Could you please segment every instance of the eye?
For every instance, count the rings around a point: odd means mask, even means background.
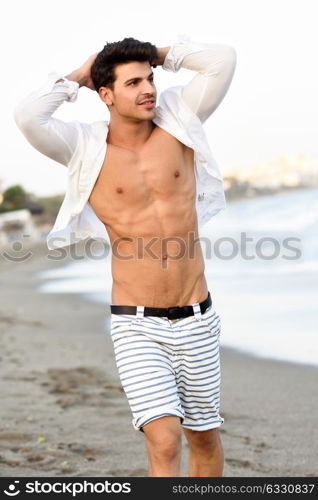
[[[136,83],[136,81],[133,81],[129,83],[129,87],[130,86]]]

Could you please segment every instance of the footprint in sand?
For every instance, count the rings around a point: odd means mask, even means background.
[[[90,461],[94,461],[96,460],[95,456],[102,455],[102,452],[97,449],[92,448],[80,443],[74,442],[76,443],[68,443],[68,447],[72,452],[77,454],[85,458],[86,460]]]
[[[16,317],[17,316],[12,316],[0,315],[0,322],[8,324],[18,324],[25,325],[33,327],[34,326],[44,326],[44,322],[37,320],[28,320]]]
[[[259,442],[261,443],[257,443],[255,449],[253,450],[257,453],[262,453],[263,449],[267,449],[272,448],[264,442]]]
[[[251,444],[251,438],[249,436],[245,436],[237,434],[232,433],[228,431],[227,430],[227,434],[232,437],[236,439],[239,439],[243,441],[245,445],[246,444]]]
[[[140,477],[138,476],[144,477],[148,475],[147,469],[143,469],[139,468],[141,469],[121,469],[111,470],[109,471],[109,475],[117,477]]]
[[[245,460],[230,458],[225,459],[225,460],[228,465],[231,465],[235,467],[239,467],[248,468],[255,471],[269,474],[273,473],[271,469],[266,468],[260,464],[255,462],[251,462],[250,460]]]
[[[9,441],[29,441],[34,438],[31,435],[23,433],[5,432],[0,432],[0,440]]]
[[[225,461],[228,465],[236,466],[246,468],[253,468],[253,464],[249,460],[245,460],[230,458],[226,458]]]
[[[108,382],[106,376],[105,372],[96,368],[84,367],[66,369],[48,369],[47,374],[40,374],[39,378],[41,385],[48,388],[49,393],[54,394],[59,394],[61,397],[55,401],[63,408],[74,406],[91,406],[106,407],[114,405],[113,399],[122,397],[123,389],[117,384]]]

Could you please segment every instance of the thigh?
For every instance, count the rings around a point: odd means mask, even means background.
[[[135,316],[125,315],[112,315],[111,335],[114,346],[115,356],[119,377],[133,415],[132,425],[135,429],[143,431],[142,426],[153,420],[165,416],[175,416],[183,419],[183,412],[178,395],[173,366],[173,354],[169,347],[169,329],[165,326],[163,321],[155,320],[146,317],[138,321]]]

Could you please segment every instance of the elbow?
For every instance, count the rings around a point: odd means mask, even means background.
[[[231,46],[227,45],[225,45],[223,50],[222,57],[222,62],[220,65],[225,71],[229,71],[233,73],[235,69],[237,60],[237,54],[235,48]]]
[[[231,81],[235,72],[236,67],[237,57],[236,50],[231,46],[224,46],[221,56],[219,60],[219,64],[213,67],[212,74],[213,76],[217,76],[226,80]]]
[[[219,77],[223,75],[233,75],[236,67],[237,56],[236,51],[233,46],[217,44],[216,51],[214,46],[209,55],[209,60],[205,70],[207,76],[215,77]]]
[[[14,110],[13,114],[14,120],[18,127],[20,128],[21,121],[22,115],[22,113],[19,105],[15,107]]]
[[[35,113],[31,106],[27,104],[22,101],[22,102],[17,105],[14,109],[13,116],[16,124],[21,131],[25,135],[29,130],[33,129],[36,122],[35,117]]]
[[[27,124],[30,119],[30,114],[20,102],[14,109],[14,113],[13,114],[15,122],[20,130],[23,130]]]
[[[234,69],[235,69],[237,60],[237,53],[234,47],[230,46],[228,46],[227,52],[228,50],[227,58],[228,64]]]
[[[227,68],[226,72],[229,84],[230,84],[233,78],[235,71],[236,67],[237,57],[236,51],[233,47],[229,47],[230,50],[229,51],[227,63]]]

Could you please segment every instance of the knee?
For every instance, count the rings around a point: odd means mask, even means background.
[[[207,431],[196,431],[190,430],[190,432],[187,432],[188,440],[190,448],[194,450],[200,450],[201,453],[209,454],[213,454],[216,448],[221,447],[221,441],[220,436],[219,429],[212,429]]]
[[[153,458],[158,461],[172,461],[176,459],[179,455],[181,451],[181,443],[177,438],[170,438],[164,441],[158,441],[153,448],[152,453]]]
[[[148,444],[148,448],[151,458],[156,461],[173,461],[180,455],[182,446],[181,433],[177,432],[170,432],[168,433],[163,433],[158,436],[150,442]]]

